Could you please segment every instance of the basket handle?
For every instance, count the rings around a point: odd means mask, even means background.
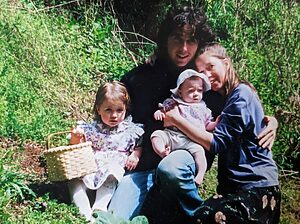
[[[47,149],[51,148],[50,147],[51,140],[53,136],[65,134],[73,132],[71,131],[62,131],[58,132],[52,133],[47,136],[46,145]],[[86,141],[86,139],[85,135],[83,135],[84,137],[84,141]]]

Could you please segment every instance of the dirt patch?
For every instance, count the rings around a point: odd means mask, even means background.
[[[22,172],[29,174],[33,177],[29,184],[29,188],[34,191],[37,196],[42,196],[48,194],[50,199],[54,199],[60,202],[65,203],[70,203],[70,201],[68,189],[67,182],[49,182],[47,178],[47,172],[46,163],[43,157],[43,153],[46,149],[45,147],[37,144],[33,142],[23,144],[24,150],[20,154],[21,164],[21,168]]]
[[[35,143],[26,143],[23,145],[24,149],[21,159],[21,169],[26,173],[36,175],[39,180],[46,180],[46,165],[44,160],[43,159],[42,155],[45,150],[45,148]]]

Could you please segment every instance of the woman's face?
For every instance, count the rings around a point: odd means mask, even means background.
[[[191,61],[194,56],[198,46],[198,42],[193,36],[193,34],[194,30],[188,25],[184,25],[181,30],[169,36],[167,42],[168,55],[170,59],[177,67],[181,67],[185,66]]]
[[[97,109],[99,116],[100,116],[103,123],[110,127],[114,127],[120,124],[125,119],[126,109],[125,105],[121,100],[117,100],[107,99],[103,101],[101,105],[99,105]]]
[[[221,92],[219,93],[224,94],[225,88],[225,84],[227,80],[227,74],[226,72],[228,68],[228,63],[227,59],[221,59],[214,56],[211,56],[209,53],[205,52],[204,53],[197,57],[195,61],[195,64],[198,71],[199,72],[203,73],[208,77],[211,84],[211,89],[214,91]]]
[[[198,103],[202,100],[203,94],[203,81],[200,77],[196,77],[194,78],[190,78],[185,80],[181,85],[179,91],[179,93],[183,101],[189,103]]]

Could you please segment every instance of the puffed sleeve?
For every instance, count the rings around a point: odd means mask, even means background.
[[[167,98],[165,101],[164,99],[163,106],[164,111],[168,111],[174,108],[175,105],[176,107],[177,103],[173,98]]]
[[[144,133],[144,125],[139,123],[136,123],[132,122],[132,117],[129,115],[126,119],[126,127],[127,125],[126,132],[126,136],[128,140],[129,141],[133,141],[135,146],[139,146],[140,145],[142,141],[142,137]]]

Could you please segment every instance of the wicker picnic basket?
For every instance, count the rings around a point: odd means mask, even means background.
[[[47,142],[47,149],[44,154],[46,161],[48,173],[48,177],[50,181],[63,181],[81,177],[91,173],[96,172],[97,168],[91,142],[86,142],[73,145],[62,146],[56,147],[51,148],[51,140],[53,136],[63,134],[70,133],[68,130],[63,132],[58,132],[48,135]]]

